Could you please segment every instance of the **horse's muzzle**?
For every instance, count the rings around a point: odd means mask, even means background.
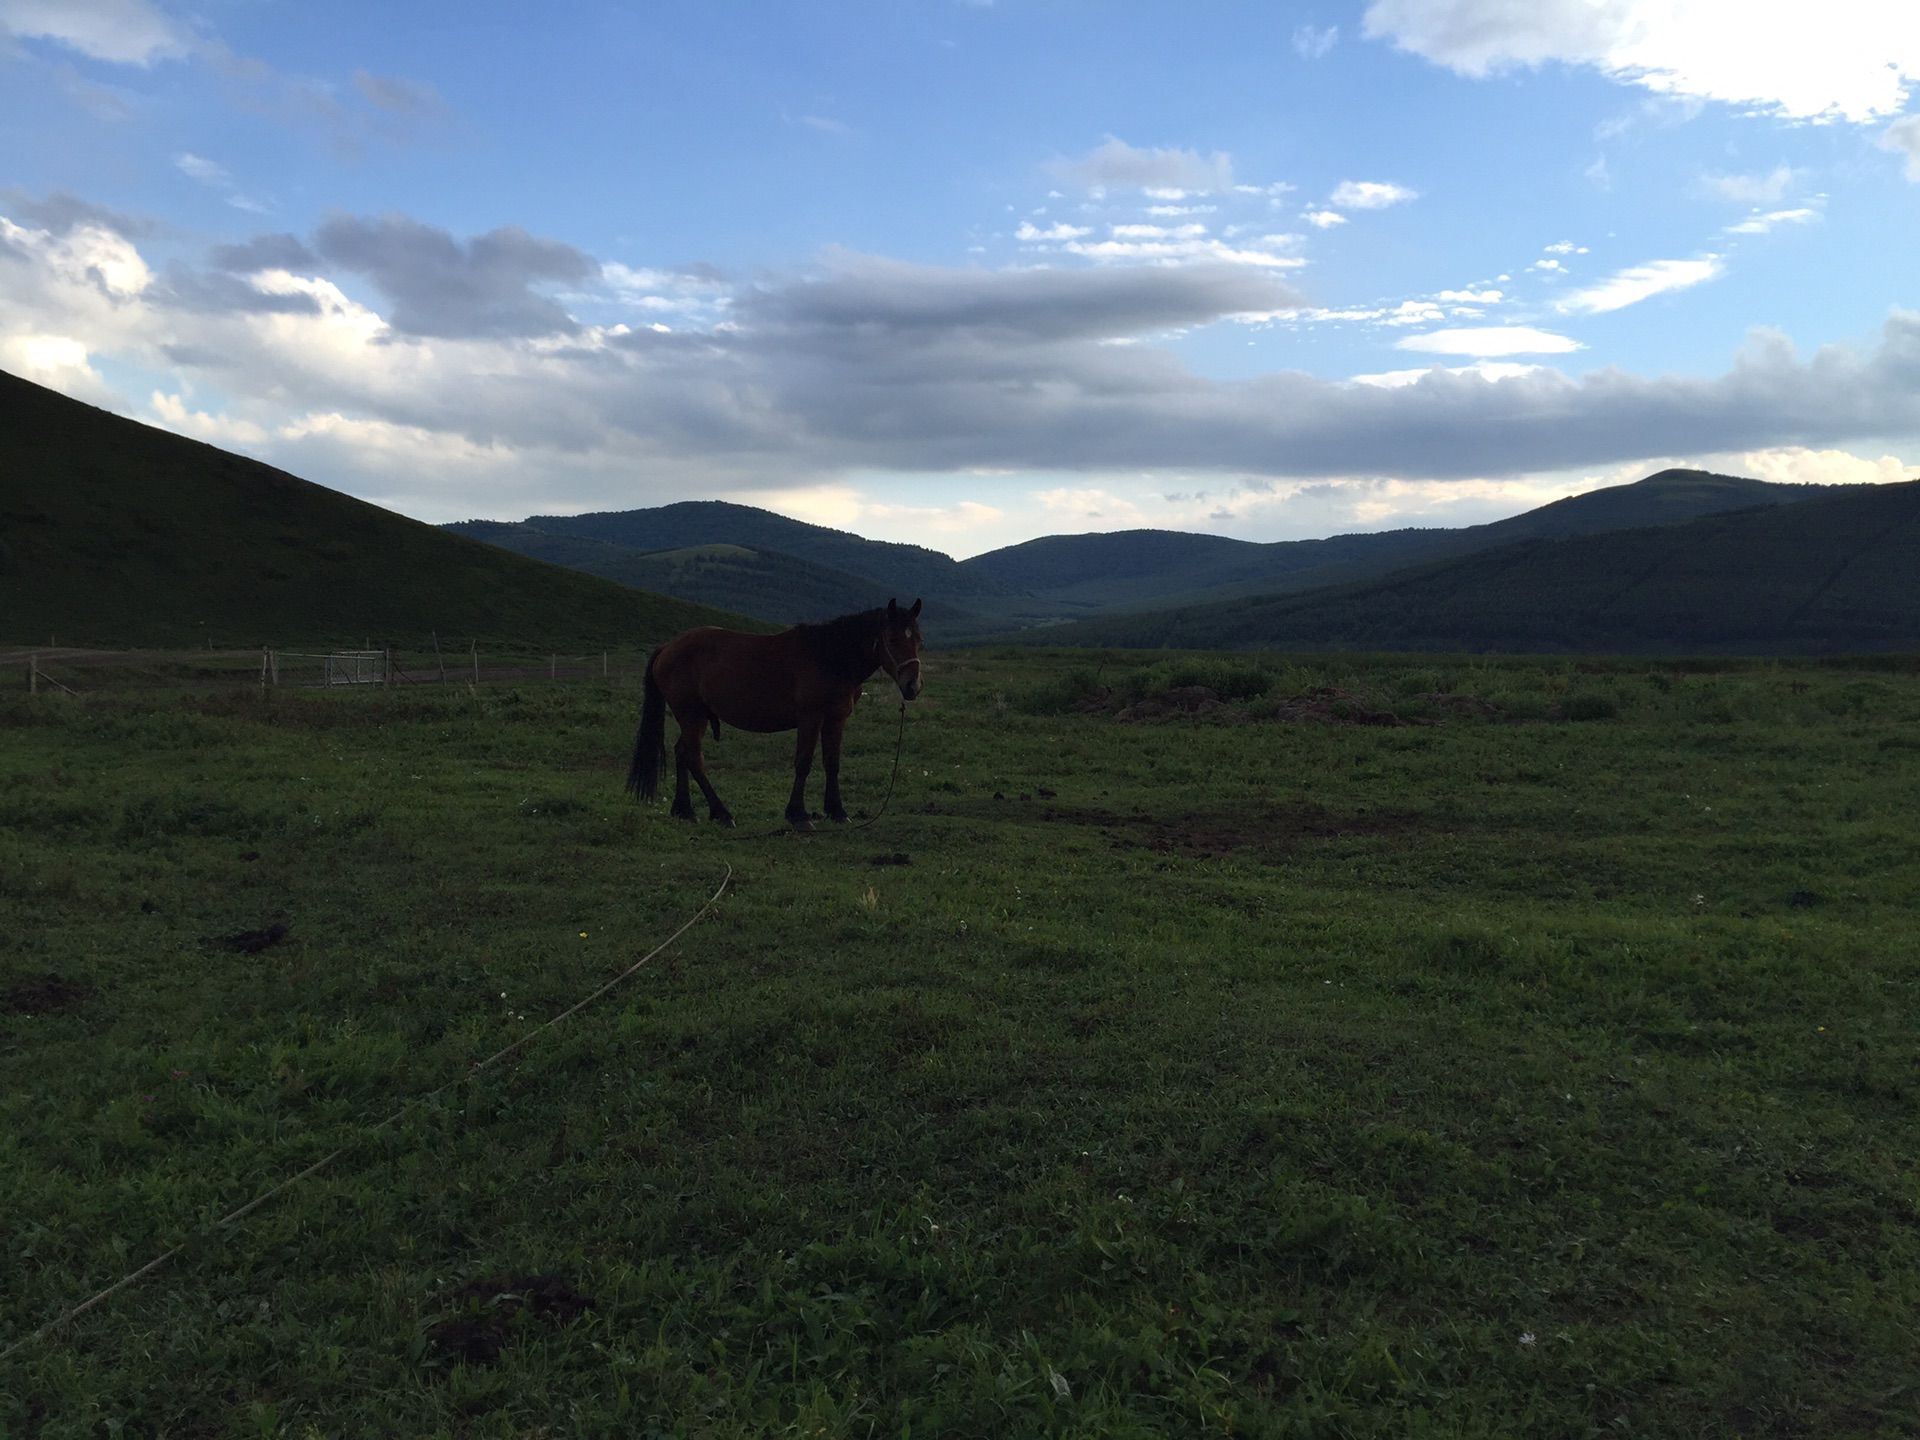
[[[916,675],[910,678],[906,677],[899,678],[898,684],[903,700],[910,701],[916,699],[921,690],[921,683]]]

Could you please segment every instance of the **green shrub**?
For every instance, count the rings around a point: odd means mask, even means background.
[[[1582,722],[1617,718],[1619,712],[1619,705],[1615,697],[1602,693],[1589,691],[1576,693],[1568,697],[1562,710],[1566,720]]]
[[[1077,667],[1062,676],[1028,693],[1018,707],[1027,713],[1037,715],[1057,715],[1073,713],[1095,707],[1103,702],[1110,693],[1097,672],[1086,667]]]

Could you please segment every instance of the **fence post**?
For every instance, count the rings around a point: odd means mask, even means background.
[[[438,669],[439,681],[444,683],[446,676],[445,664],[437,638],[437,630],[431,631],[434,652]]]
[[[383,645],[383,672],[382,681],[383,685],[391,685],[393,672],[391,656],[391,645]]]
[[[29,655],[29,687],[30,695],[37,695],[38,687],[37,655]]]
[[[551,681],[557,678],[557,657],[550,654],[549,677]]]
[[[472,658],[473,682],[477,685],[480,680],[480,670],[477,652],[477,637],[472,642]]]
[[[603,651],[602,656],[602,675],[603,683],[608,677],[608,664],[607,653]]]
[[[260,690],[264,693],[269,682],[270,660],[270,652],[266,647],[262,647],[262,654],[259,677]]]

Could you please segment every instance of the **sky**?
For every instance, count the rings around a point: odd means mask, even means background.
[[[964,556],[1042,535],[1156,526],[1264,540],[1483,521],[1678,463],[1773,480],[1882,483],[1920,475],[1920,10],[1906,0],[1375,0],[1310,5],[1043,0],[592,3],[0,0],[0,368],[431,522],[723,499]]]

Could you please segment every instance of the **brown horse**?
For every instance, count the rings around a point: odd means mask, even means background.
[[[835,823],[847,822],[838,782],[843,731],[866,678],[883,669],[908,701],[920,694],[921,600],[902,610],[891,598],[886,607],[844,616],[819,624],[802,624],[769,637],[708,626],[685,631],[651,654],[646,671],[642,715],[626,788],[641,799],[653,800],[665,762],[665,711],[670,707],[681,731],[675,746],[677,777],[672,816],[695,821],[688,777],[698,783],[716,823],[732,827],[734,820],[707,777],[702,756],[703,731],[710,726],[716,739],[722,723],[761,734],[797,729],[793,787],[785,815],[796,830],[812,830],[804,793],[816,743],[822,747],[826,777],[825,814]]]

